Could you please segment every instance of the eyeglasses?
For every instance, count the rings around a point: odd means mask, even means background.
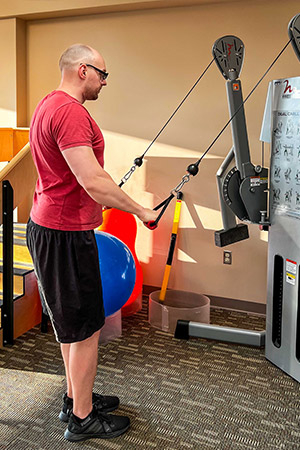
[[[86,64],[86,66],[90,67],[97,71],[100,75],[100,77],[101,81],[107,80],[105,79],[107,78],[109,74],[106,72],[90,64]]]

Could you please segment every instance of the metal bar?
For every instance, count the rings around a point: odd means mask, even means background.
[[[246,176],[245,169],[251,162],[246,123],[243,101],[241,84],[240,80],[235,80],[226,82],[227,95],[229,107],[230,117],[233,117],[231,124],[233,142],[235,154],[236,165],[241,175],[242,180]]]
[[[228,327],[219,326],[215,325],[210,325],[194,322],[189,322],[189,336],[215,340],[240,344],[252,346],[261,347],[265,345],[265,331],[257,331]]]
[[[3,204],[2,208],[3,230],[3,305],[2,309],[3,337],[3,345],[13,344],[14,334],[14,316],[13,293],[13,190],[8,180],[4,180],[2,184],[2,200]]]

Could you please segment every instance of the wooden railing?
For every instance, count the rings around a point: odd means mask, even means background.
[[[14,337],[14,312],[13,289],[13,210],[18,206],[18,222],[27,222],[31,208],[34,189],[36,184],[37,174],[31,154],[29,144],[26,144],[0,172],[0,200],[1,222],[3,225],[3,302],[1,313],[2,318],[1,323],[2,328],[0,336],[0,340],[3,340],[3,344],[12,344]]]

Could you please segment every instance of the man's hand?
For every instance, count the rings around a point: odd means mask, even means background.
[[[159,212],[146,208],[142,208],[141,212],[136,216],[143,222],[151,222],[156,220],[159,214]]]

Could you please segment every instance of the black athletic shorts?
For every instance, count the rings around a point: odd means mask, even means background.
[[[104,325],[105,318],[102,295],[102,289],[97,246],[93,230],[87,231],[61,231],[39,226],[30,219],[27,225],[27,243],[33,262],[43,309],[50,317],[57,341],[61,343],[71,343],[81,341],[89,337]]]

